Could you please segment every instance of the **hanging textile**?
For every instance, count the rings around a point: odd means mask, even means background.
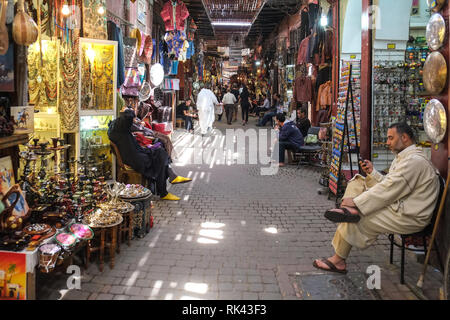
[[[166,33],[164,39],[167,44],[168,52],[169,57],[173,57],[174,59],[178,59],[183,49],[185,40],[186,40],[186,34],[182,31],[172,31]]]
[[[151,36],[149,35],[143,35],[142,38],[143,47],[141,53],[141,54],[138,59],[141,63],[147,64],[151,64],[153,49],[153,41]]]
[[[165,24],[166,31],[172,31],[176,30],[180,31],[184,31],[185,27],[185,20],[189,17],[189,12],[185,4],[179,0],[174,1],[168,1],[164,4],[163,9],[161,12],[161,16]]]
[[[37,41],[28,48],[28,73],[29,103],[38,107],[41,106],[57,106],[57,84],[58,80],[57,71],[57,65],[55,62],[58,58],[58,54],[59,42],[55,41],[47,41],[47,49],[42,54],[42,62],[40,52],[38,48],[39,43]]]
[[[129,67],[136,68],[138,67],[137,57],[136,46],[136,39],[134,38],[125,38],[123,39],[124,47],[124,63],[125,67]]]
[[[165,74],[168,74],[170,70],[170,61],[168,56],[168,52],[167,43],[164,41],[160,41],[159,47],[160,61],[161,65],[163,65]]]
[[[167,78],[164,81],[163,89],[166,90],[174,90],[178,91],[180,88],[180,81],[179,79]]]
[[[172,75],[177,75],[178,73],[178,71],[179,61],[174,61],[176,60],[172,61],[171,62],[171,68],[169,74]]]
[[[189,41],[189,47],[188,47],[186,55],[186,59],[190,59],[194,56],[195,52],[195,48],[194,41]]]
[[[79,38],[77,35],[73,41],[73,46],[65,48],[61,47],[60,54],[60,78],[64,81],[60,81],[59,113],[61,117],[61,131],[67,133],[79,131],[79,110],[78,112],[79,98],[78,94],[79,86],[79,49],[78,51],[79,43]]]
[[[189,43],[186,39],[183,44],[183,46],[181,50],[179,55],[178,60],[183,62],[187,60],[187,52],[189,48]]]
[[[118,41],[117,54],[117,88],[119,89],[125,81],[125,70],[124,53],[124,49],[122,32],[119,26],[117,26],[113,21],[107,21],[108,38],[109,40]]]

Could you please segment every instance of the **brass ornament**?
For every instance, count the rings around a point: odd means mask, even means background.
[[[445,4],[446,0],[427,0],[428,7],[434,12],[439,12]]]
[[[437,95],[441,93],[445,87],[447,79],[447,66],[446,61],[443,55],[439,52],[435,51],[430,54],[427,58],[424,66],[423,73],[423,77],[424,85],[429,95]]]
[[[446,26],[444,18],[438,13],[434,13],[431,17],[427,25],[426,30],[426,38],[428,46],[434,51],[435,51],[441,48],[445,40]]]

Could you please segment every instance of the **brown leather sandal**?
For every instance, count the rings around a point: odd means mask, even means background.
[[[329,269],[324,268],[319,266],[316,262],[316,261],[313,262],[313,266],[318,269],[326,271],[335,272],[335,273],[346,274],[348,271],[346,269],[342,270],[337,269],[335,265],[330,261],[326,258],[324,258],[320,259],[320,261],[326,264],[329,268]]]
[[[361,218],[359,214],[352,214],[347,208],[343,207],[337,209],[327,210],[324,215],[327,219],[333,222],[338,223],[358,223]],[[342,212],[339,212],[335,210],[342,210]]]

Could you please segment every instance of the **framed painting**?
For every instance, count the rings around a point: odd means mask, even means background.
[[[6,194],[9,189],[15,184],[14,174],[12,160],[10,156],[8,156],[0,158],[0,192],[4,194]]]
[[[27,133],[32,133],[34,130],[34,106],[18,106],[16,107],[11,107],[11,116],[14,121],[14,133],[20,134]]]
[[[25,254],[10,252],[0,252],[0,300],[26,300],[27,279],[26,272],[26,256]]]

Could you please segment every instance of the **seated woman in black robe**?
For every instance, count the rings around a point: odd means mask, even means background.
[[[126,108],[117,119],[113,120],[109,125],[108,136],[111,141],[116,144],[124,163],[128,165],[149,180],[151,186],[156,185],[152,191],[158,195],[164,200],[180,200],[180,198],[168,192],[166,184],[168,177],[172,184],[188,182],[192,180],[176,175],[170,167],[170,163],[168,154],[164,148],[142,148],[130,131],[134,121],[135,115],[134,110]]]

